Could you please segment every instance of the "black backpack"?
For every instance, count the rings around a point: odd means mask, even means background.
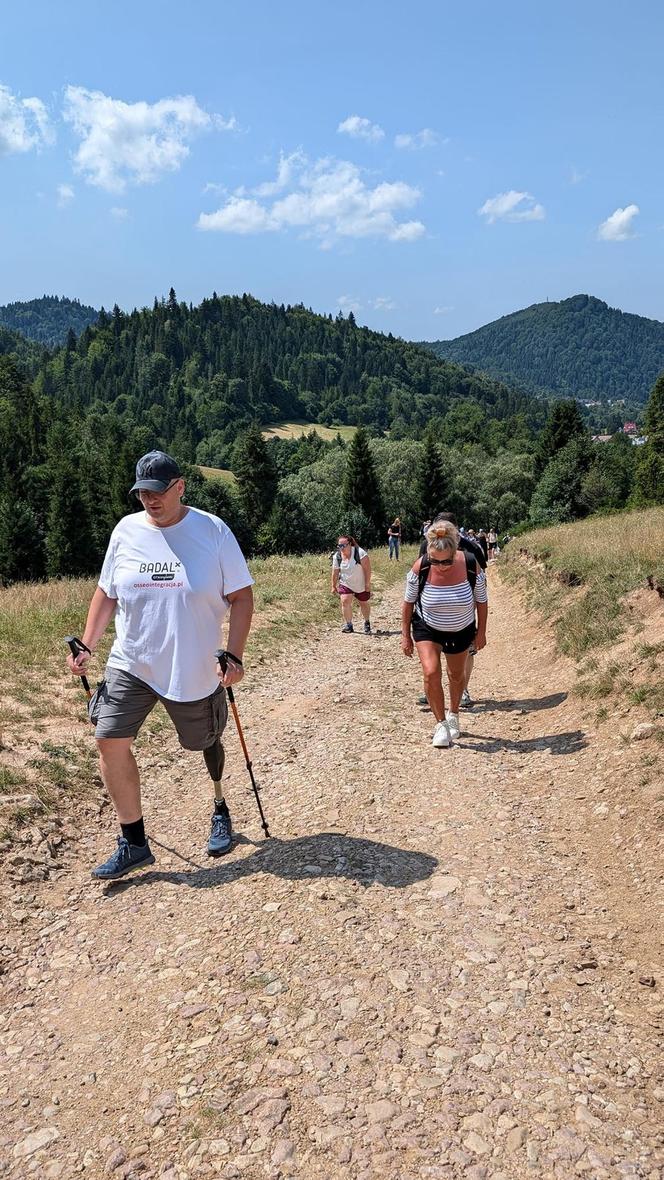
[[[431,564],[428,554],[425,554],[422,559],[418,576],[418,591],[415,606],[421,609],[421,597],[425,586],[428,580]],[[466,565],[466,576],[474,596],[477,574],[477,562],[475,554],[463,548],[463,553]]]

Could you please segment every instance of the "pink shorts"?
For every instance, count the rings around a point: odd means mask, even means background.
[[[363,602],[370,600],[370,592],[366,591],[360,592],[356,592],[341,584],[338,585],[338,591],[340,595],[354,595],[358,601]]]

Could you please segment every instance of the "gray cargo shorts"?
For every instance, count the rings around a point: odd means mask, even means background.
[[[158,701],[162,703],[175,726],[181,746],[188,750],[205,750],[222,734],[227,722],[228,712],[225,690],[221,684],[210,696],[195,701],[181,702],[165,699],[144,682],[123,670],[107,666],[106,675],[89,703],[89,716],[96,725],[95,734],[96,739],[136,737],[143,723]]]

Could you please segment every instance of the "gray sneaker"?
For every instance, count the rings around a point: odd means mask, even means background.
[[[110,858],[91,871],[91,875],[95,880],[108,881],[116,880],[133,871],[155,863],[155,858],[151,851],[147,840],[144,846],[131,846],[125,837],[119,836],[117,840],[117,848]]]
[[[471,698],[469,693],[467,689],[464,689],[460,700],[460,707],[466,709],[472,709],[475,702]]]
[[[227,807],[224,803],[224,809],[213,813],[211,819],[211,829],[207,847],[208,856],[220,856],[230,851],[232,847],[232,821]]]

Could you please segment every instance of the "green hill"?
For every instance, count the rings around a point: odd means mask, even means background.
[[[78,300],[73,300],[63,297],[43,295],[41,298],[22,302],[14,302],[0,307],[0,326],[16,332],[49,348],[54,348],[65,343],[70,328],[78,336],[88,326],[96,321],[99,313],[95,308],[81,304]]]
[[[473,332],[448,341],[439,341],[428,345],[437,356],[475,367],[496,377],[537,393],[592,399],[624,399],[644,404],[657,377],[664,369],[664,323],[620,311],[591,296],[581,294],[563,301],[537,304],[499,319]]]
[[[473,374],[415,344],[358,327],[353,317],[317,315],[301,306],[266,305],[249,296],[208,298],[196,307],[178,302],[172,290],[167,301],[126,314],[116,307],[111,315],[101,312],[97,321],[45,364],[37,380],[37,391],[66,408],[113,414],[118,421],[143,426],[177,450],[181,456],[211,466],[228,466],[226,449],[250,423],[303,422],[333,427],[362,424],[397,437],[420,434],[431,420],[449,415],[453,437],[484,432],[490,419],[503,423],[508,433],[522,433],[525,425],[538,426],[544,416],[540,404],[483,374]]]

